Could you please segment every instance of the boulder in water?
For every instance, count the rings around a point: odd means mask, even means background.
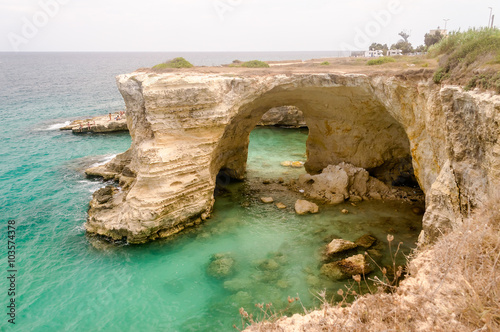
[[[300,199],[296,201],[295,206],[295,210],[297,214],[302,215],[309,213],[313,214],[318,212],[319,210],[319,206],[314,203],[310,202],[306,200],[300,200]]]
[[[342,239],[334,239],[328,244],[327,244],[325,253],[328,255],[333,255],[352,249],[356,248],[358,245],[350,241],[349,241]]]

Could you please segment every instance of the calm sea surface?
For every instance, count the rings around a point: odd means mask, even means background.
[[[335,56],[336,52],[283,53],[0,53],[0,245],[2,249],[0,268],[0,331],[231,331],[233,323],[242,326],[238,311],[241,306],[259,316],[254,304],[272,302],[275,310],[285,309],[287,296],[299,296],[307,308],[320,305],[313,295],[325,288],[333,294],[342,284],[323,279],[319,273],[321,248],[332,235],[352,240],[366,233],[374,234],[383,242],[389,229],[408,248],[415,242],[421,220],[410,212],[411,207],[398,203],[364,203],[355,208],[347,204],[351,214],[340,214],[341,206],[323,208],[320,214],[301,217],[296,216],[291,208],[293,201],[285,195],[275,197],[290,206],[282,212],[271,205],[260,204],[252,186],[261,178],[294,177],[304,170],[292,171],[278,165],[283,160],[304,160],[307,131],[261,128],[252,131],[248,168],[249,181],[228,186],[226,194],[217,199],[213,217],[208,223],[174,238],[139,246],[116,246],[88,239],[82,227],[91,193],[106,184],[87,180],[82,173],[84,168],[103,162],[126,150],[131,142],[129,134],[77,135],[57,130],[66,122],[76,118],[104,114],[125,108],[115,84],[115,76],[158,63],[182,55],[196,65],[218,65],[236,60],[260,59],[269,60],[303,59]],[[7,321],[8,290],[10,283],[7,279],[7,220],[15,220],[16,234],[15,282],[16,324],[12,327]],[[224,252],[234,260],[234,272],[226,278],[218,279],[206,273],[211,257]],[[286,312],[303,312],[299,305]]]

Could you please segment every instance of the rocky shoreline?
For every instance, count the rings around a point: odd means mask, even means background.
[[[71,130],[74,134],[93,133],[106,133],[115,132],[128,131],[127,120],[125,112],[121,111],[119,112],[109,113],[108,115],[98,116],[90,118],[74,120],[68,125],[60,128],[61,131],[67,130]]]

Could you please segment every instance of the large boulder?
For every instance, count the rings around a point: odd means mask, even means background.
[[[302,215],[309,213],[317,213],[319,210],[319,206],[314,203],[310,202],[306,200],[300,200],[300,199],[296,201],[295,206],[295,210],[297,214]]]
[[[367,170],[345,163],[341,163],[337,165],[330,165],[323,169],[322,173],[316,175],[304,174],[299,177],[298,182],[299,186],[304,190],[306,195],[312,198],[321,200],[331,204],[339,204],[354,195],[354,201],[359,201],[361,197],[370,197],[374,199],[380,199],[391,192],[389,187],[382,182],[370,176]]]

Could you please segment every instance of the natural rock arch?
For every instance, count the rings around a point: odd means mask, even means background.
[[[308,173],[317,173],[329,165],[345,162],[367,169],[393,166],[411,155],[408,138],[403,128],[387,111],[385,107],[372,92],[362,87],[312,87],[278,86],[241,106],[226,128],[214,151],[211,163],[211,175],[217,174],[218,170],[222,169],[234,178],[242,179],[245,173],[250,133],[262,117],[269,109],[283,105],[295,106],[302,111],[309,130],[309,136],[307,142],[307,153],[308,159],[305,166]]]
[[[434,85],[425,71],[396,75],[379,75],[306,73],[294,74],[279,72],[205,73],[184,71],[165,73],[139,72],[118,76],[117,82],[127,107],[127,120],[132,139],[131,148],[104,167],[88,172],[119,180],[122,189],[96,193],[90,205],[88,221],[85,225],[88,232],[137,243],[168,236],[207,218],[214,203],[213,196],[217,174],[221,168],[227,168],[236,179],[244,176],[249,133],[269,107],[285,105],[297,105],[304,113],[309,129],[307,170],[315,173],[329,164],[346,161],[365,168],[377,167],[398,159],[410,151],[415,175],[426,196],[426,212],[423,223],[426,238],[431,241],[441,232],[454,227],[470,209],[481,206],[498,186],[500,177],[499,117],[500,98],[483,96],[454,87],[441,87]]]

